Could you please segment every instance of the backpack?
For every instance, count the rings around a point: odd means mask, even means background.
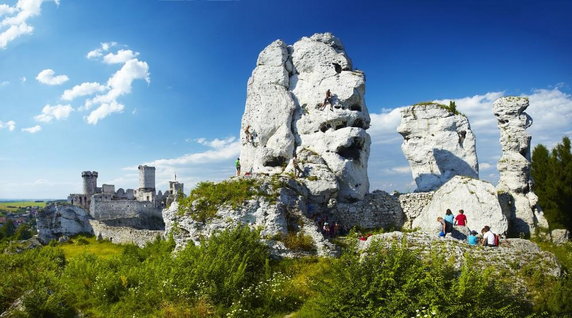
[[[499,246],[500,242],[500,235],[498,234],[494,234],[494,246]]]

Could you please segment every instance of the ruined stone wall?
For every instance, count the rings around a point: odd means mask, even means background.
[[[90,208],[90,215],[97,220],[107,220],[127,218],[152,217],[161,217],[161,209],[156,207],[152,202],[143,202],[132,200],[101,200],[94,196]]]
[[[403,227],[408,229],[412,228],[412,223],[414,219],[418,217],[421,213],[425,206],[429,205],[433,197],[434,192],[424,192],[422,193],[408,193],[399,195],[398,199],[402,210],[405,216]]]
[[[164,238],[165,231],[155,230],[142,230],[126,227],[108,226],[101,222],[94,220],[89,220],[94,234],[97,238],[108,239],[117,244],[125,244],[132,243],[141,247],[144,247],[146,243],[154,241],[158,237]]]
[[[344,229],[348,230],[355,226],[363,229],[386,228],[401,228],[405,220],[405,216],[400,205],[399,199],[395,196],[390,195],[386,192],[377,190],[372,193],[367,193],[362,201],[351,203],[338,203],[332,212],[335,219],[339,221]]]

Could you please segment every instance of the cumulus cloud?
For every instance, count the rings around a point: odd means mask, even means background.
[[[0,121],[0,129],[6,128],[7,129],[10,131],[14,131],[15,129],[16,123],[14,121],[10,120],[11,121],[4,122]]]
[[[88,96],[96,93],[101,92],[106,90],[106,86],[100,84],[96,82],[85,82],[78,85],[76,85],[72,88],[64,91],[61,97],[62,100],[72,101],[74,99],[78,97],[84,96]]]
[[[50,122],[54,119],[58,120],[67,119],[73,110],[72,105],[56,105],[52,106],[48,104],[43,107],[42,113],[34,117],[35,120],[41,122]]]
[[[42,71],[37,75],[36,79],[41,83],[48,85],[60,85],[64,83],[69,80],[68,76],[66,75],[59,75],[55,76],[54,77],[55,73],[52,69],[46,69]]]
[[[233,137],[228,137],[224,139],[220,139],[216,138],[212,140],[208,140],[205,138],[201,138],[195,139],[196,142],[202,145],[217,149],[221,149],[222,148],[227,147],[236,141],[236,137],[232,136]]]
[[[86,118],[88,123],[94,125],[98,123],[98,121],[104,118],[113,113],[118,112],[122,112],[124,109],[124,105],[118,103],[114,101],[107,103],[103,103],[96,109],[89,114]]]
[[[164,159],[159,159],[145,164],[158,167],[171,166],[179,166],[203,164],[208,164],[214,162],[218,162],[235,158],[240,154],[240,141],[235,141],[228,143],[223,147],[213,148],[213,149],[202,152],[193,153],[174,158]],[[212,143],[212,141],[206,141],[205,144]]]
[[[138,52],[134,52],[131,50],[126,50],[120,49],[122,50],[117,51],[117,53],[109,53],[103,57],[103,62],[107,64],[117,64],[124,63],[137,57],[139,54]]]
[[[27,128],[23,128],[22,131],[27,132],[33,134],[38,132],[41,131],[42,127],[39,125],[38,125],[31,127]]]
[[[117,45],[117,42],[102,42],[104,43],[100,43],[100,47],[94,50],[88,52],[86,56],[89,59],[94,59],[102,56],[104,53],[109,51],[109,49]]]
[[[62,94],[62,99],[67,98],[73,99],[79,95],[80,91],[84,95],[99,94],[86,100],[80,110],[84,111],[96,108],[85,117],[88,123],[94,125],[111,114],[123,112],[126,107],[118,101],[118,97],[131,93],[132,85],[135,80],[143,80],[150,84],[149,65],[144,61],[137,59],[139,52],[122,49],[115,52],[110,52],[104,56],[104,54],[112,49],[118,43],[114,42],[105,42],[97,49],[90,51],[86,56],[91,59],[98,59],[107,64],[122,64],[121,68],[112,75],[110,77],[105,85],[97,83],[83,83]]]
[[[14,6],[12,6],[5,4],[0,4],[0,25],[0,48],[6,48],[9,43],[23,35],[30,34],[33,32],[34,28],[26,22],[31,18],[41,14],[41,7],[44,2],[53,2],[59,5],[59,0],[19,0]]]

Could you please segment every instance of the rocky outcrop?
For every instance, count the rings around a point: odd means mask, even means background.
[[[493,104],[493,109],[500,132],[500,140],[502,151],[502,155],[497,164],[500,176],[499,184],[497,185],[503,209],[509,217],[513,234],[521,234],[528,235],[533,234],[537,226],[548,228],[548,224],[537,204],[539,198],[531,191],[532,181],[530,175],[530,144],[531,138],[525,130],[532,125],[532,118],[524,112],[529,105],[528,98],[509,96],[497,99]]]
[[[411,249],[420,251],[423,254],[427,254],[432,253],[443,256],[446,260],[454,260],[454,265],[458,269],[462,266],[465,259],[464,255],[470,255],[475,262],[474,266],[483,268],[489,266],[493,266],[498,269],[502,269],[511,272],[517,271],[523,267],[531,264],[535,264],[542,269],[542,273],[548,275],[558,277],[562,274],[562,269],[554,255],[550,253],[542,251],[536,244],[528,240],[522,239],[510,239],[502,240],[499,247],[490,247],[470,246],[465,241],[461,241],[450,237],[440,238],[435,235],[431,235],[419,232],[410,233],[394,232],[370,236],[366,241],[359,241],[358,246],[359,250],[365,250],[374,242],[379,242],[388,246],[395,244],[404,244]]]
[[[497,197],[497,193],[495,187],[491,184],[487,182],[467,177],[457,176],[450,180],[440,188],[433,194],[431,202],[425,206],[419,216],[412,221],[412,228],[420,228],[422,231],[435,233],[439,232],[438,228],[437,217],[444,217],[446,210],[450,208],[456,215],[459,209],[463,209],[467,218],[467,225],[470,229],[479,231],[486,225],[490,226],[494,233],[503,234],[508,230],[508,221],[502,210]]]
[[[570,238],[570,232],[566,229],[554,229],[556,230],[552,230],[550,234],[552,242],[559,245],[562,244],[569,242]]]
[[[433,197],[434,192],[417,192],[413,193],[407,193],[399,195],[399,202],[405,218],[403,227],[411,230],[413,221],[420,215],[425,207],[429,205]]]
[[[329,178],[321,184],[309,184],[309,188],[321,192],[336,192],[339,201],[353,201],[362,199],[368,191],[367,163],[369,155],[370,138],[366,131],[369,127],[370,119],[364,98],[365,90],[365,75],[360,71],[354,70],[341,42],[329,32],[303,38],[290,47],[278,39],[260,53],[256,66],[248,82],[247,99],[241,127],[241,162],[243,173],[281,174],[286,166],[291,165],[294,155],[303,156],[303,152],[313,152],[323,160],[318,166],[304,166],[305,178],[321,180],[324,170],[330,171],[335,177],[336,185]]]
[[[357,227],[361,229],[376,229],[381,228],[390,229],[398,229],[402,227],[405,221],[405,216],[399,202],[399,198],[379,190],[377,190],[372,193],[367,193],[363,200],[353,203],[339,203],[332,209],[332,213],[335,219],[343,226],[344,230],[349,230],[353,227]]]
[[[401,148],[410,165],[413,177],[417,185],[417,190],[422,192],[435,190],[453,177],[458,175],[478,178],[478,163],[475,145],[475,137],[471,130],[467,117],[443,105],[432,103],[425,103],[404,108],[401,112],[401,122],[397,130],[404,138]]]
[[[70,236],[82,233],[93,234],[93,231],[89,222],[89,213],[85,210],[77,206],[56,204],[50,204],[37,214],[36,220],[39,240],[45,244],[52,240],[64,236]]]
[[[321,212],[310,203],[308,190],[300,182],[288,177],[257,177],[259,194],[234,208],[227,205],[220,206],[213,217],[203,221],[193,219],[192,214],[196,212],[193,204],[189,210],[180,209],[178,202],[174,202],[168,209],[162,210],[167,234],[172,234],[178,250],[188,244],[198,244],[202,238],[209,237],[218,232],[233,228],[239,224],[243,224],[261,230],[261,236],[266,239],[273,255],[281,257],[289,257],[309,254],[304,251],[294,251],[285,246],[281,239],[290,233],[302,233],[312,238],[316,254],[324,256],[337,254],[335,245],[326,240],[311,217]],[[241,180],[235,177],[234,181]]]

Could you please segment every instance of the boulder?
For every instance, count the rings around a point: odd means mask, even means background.
[[[443,105],[432,103],[424,103],[404,108],[401,112],[401,122],[397,130],[404,138],[401,148],[410,165],[413,177],[417,185],[417,191],[425,192],[435,190],[456,175],[478,178],[478,163],[475,144],[475,137],[471,129],[467,117],[450,109]]]
[[[366,131],[371,123],[365,100],[365,77],[363,72],[354,70],[340,40],[328,32],[303,38],[290,47],[278,39],[260,53],[256,66],[248,82],[247,99],[241,126],[241,159],[242,171],[251,173],[282,174],[295,155],[300,155],[304,152],[316,153],[321,159],[320,165],[330,171],[336,179],[336,185],[329,179],[324,183],[308,186],[320,193],[335,191],[340,201],[353,201],[362,199],[369,189],[369,181],[367,175],[367,163],[369,155],[370,138]],[[307,177],[323,177],[324,169],[309,169]]]
[[[529,99],[525,97],[508,96],[497,99],[493,104],[493,110],[500,132],[500,142],[502,150],[502,155],[497,164],[500,177],[497,189],[500,194],[501,204],[504,212],[510,219],[512,235],[533,235],[537,227],[548,228],[548,224],[540,208],[537,204],[538,198],[532,191],[532,180],[530,174],[531,161],[530,146],[531,137],[525,130],[532,125],[532,118],[524,111],[529,105]]]
[[[460,176],[456,176],[435,191],[429,204],[425,206],[419,216],[414,219],[412,223],[412,228],[419,228],[425,232],[436,233],[439,231],[437,217],[444,217],[446,210],[449,209],[456,215],[460,209],[463,209],[467,218],[467,227],[478,232],[486,225],[490,226],[494,233],[502,234],[506,232],[508,228],[508,221],[500,206],[495,187],[490,183],[476,179]]]
[[[558,244],[564,244],[568,242],[569,242],[570,236],[570,232],[566,229],[556,229],[551,231],[551,239],[553,243]]]
[[[38,238],[42,243],[46,244],[51,240],[66,236],[71,236],[82,233],[93,234],[93,231],[89,222],[89,212],[77,206],[57,204],[50,204],[37,214],[36,218],[38,234]]]

